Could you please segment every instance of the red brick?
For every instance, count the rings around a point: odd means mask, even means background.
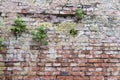
[[[39,79],[42,80],[56,80],[56,76],[40,76]]]
[[[25,62],[21,62],[21,67],[28,67],[29,65],[29,63]]]
[[[12,76],[5,76],[5,79],[12,80]]]
[[[102,63],[94,63],[94,66],[97,67],[102,67]]]
[[[61,63],[53,63],[53,66],[61,66]]]
[[[104,59],[104,62],[109,63],[114,63],[119,62],[119,59],[112,59],[108,58],[110,59]]]
[[[89,59],[88,62],[99,63],[99,62],[103,62],[103,59]]]
[[[78,76],[84,76],[86,74],[83,72],[78,72],[80,71],[76,72],[70,72],[70,75],[76,76],[80,75]]]
[[[107,54],[101,54],[101,58],[109,58],[109,55]]]
[[[0,54],[6,54],[7,53],[7,49],[6,48],[2,48],[2,51],[1,49]]]
[[[44,76],[45,74],[45,72],[37,71],[36,74],[40,76]]]
[[[82,58],[81,60],[80,58],[78,62],[82,63],[86,63],[87,61],[87,59]]]
[[[61,65],[62,67],[69,66],[70,63],[61,63]]]
[[[36,71],[40,70],[40,67],[31,67],[32,69],[30,70],[35,71]]]
[[[75,76],[73,80],[89,80],[89,77],[84,77],[76,76],[76,78]]]
[[[89,71],[85,72],[86,77],[87,76],[89,76],[93,75],[93,72],[87,72]]]
[[[90,50],[84,50],[80,53],[85,54],[90,54]]]
[[[110,76],[106,79],[109,80],[120,80],[120,77],[114,76]]]
[[[94,72],[96,71],[92,72],[92,75],[97,76],[102,76],[103,74],[103,72]]]
[[[59,76],[58,75],[57,80],[73,80],[73,76]]]
[[[0,76],[0,80],[8,80],[4,78],[6,78],[7,77],[3,76]]]
[[[111,67],[107,68],[107,71],[117,71],[118,69],[118,67]]]
[[[93,55],[88,54],[87,53],[86,58],[93,58]]]
[[[8,67],[14,67],[14,63],[8,62],[10,63],[6,63],[5,66]]]
[[[38,66],[45,66],[45,63],[37,63]]]
[[[110,63],[102,63],[102,67],[106,67],[110,66]]]
[[[45,54],[41,54],[40,53],[39,58],[42,59],[46,58],[46,55]]]
[[[21,9],[21,13],[25,14],[29,12],[28,11],[27,9]]]
[[[81,63],[79,64],[78,65],[78,66],[83,67],[87,66],[87,64],[85,63]]]
[[[104,80],[104,77],[102,76],[92,76],[91,75],[90,80]]]
[[[74,67],[73,66],[72,71],[86,71],[88,69],[85,67]]]
[[[60,72],[59,71],[57,72],[58,71],[54,72],[56,71],[52,72],[51,71],[49,72],[45,72],[44,71],[45,75],[52,76],[60,75]]]

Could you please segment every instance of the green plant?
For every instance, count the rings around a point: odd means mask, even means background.
[[[38,43],[39,41],[39,45],[43,45],[41,44],[46,45],[48,45],[48,43],[46,39],[48,36],[45,29],[43,27],[39,27],[38,29],[37,27],[37,30],[32,32],[33,36],[33,39],[37,41]]]
[[[4,26],[3,25],[3,24],[0,20],[0,27]]]
[[[2,49],[2,45],[3,39],[4,38],[0,37],[0,52]]]
[[[22,33],[26,31],[26,25],[24,21],[23,22],[22,18],[18,17],[14,22],[13,26],[12,26],[11,30],[16,37],[16,40],[19,35],[20,37]]]
[[[78,19],[82,19],[84,17],[83,10],[79,8],[76,10],[76,15]]]
[[[77,30],[73,29],[72,28],[69,32],[69,34],[73,36],[73,37],[77,36],[78,32]]]

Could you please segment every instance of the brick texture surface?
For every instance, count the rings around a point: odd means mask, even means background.
[[[0,0],[0,35],[4,38],[2,51],[1,49],[0,53],[0,80],[120,80],[120,0]],[[49,44],[46,46],[41,46],[39,51],[39,45],[35,42],[32,39],[31,31],[35,29],[37,25],[38,26],[43,24],[46,25],[48,37]],[[18,15],[22,17],[23,21],[27,24],[29,31],[24,33],[16,40],[10,30],[10,27],[13,23],[15,19]],[[69,30],[69,26],[62,27],[61,31],[59,24],[67,22],[72,23],[72,22],[76,23],[76,27],[74,28],[78,30],[78,35],[75,37],[71,37],[73,36],[66,34],[67,30]],[[76,19],[75,12],[77,8],[82,8],[84,12],[84,18],[80,21]]]

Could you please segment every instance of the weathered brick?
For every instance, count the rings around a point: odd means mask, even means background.
[[[50,67],[45,67],[45,71],[56,71],[56,68]]]
[[[61,63],[53,63],[53,66],[61,66]]]
[[[89,77],[85,77],[75,76],[73,80],[89,80]]]
[[[98,63],[103,62],[103,59],[89,59],[88,62]]]
[[[61,63],[61,65],[62,67],[69,66],[70,63]]]
[[[0,80],[119,80],[120,78],[120,63],[119,65],[120,59],[120,47],[120,41],[119,39],[120,35],[119,20],[120,22],[119,6],[120,0],[4,0],[0,0],[0,37],[3,37],[4,39],[2,43],[2,49],[0,52]],[[29,28],[16,40],[14,34],[10,31],[11,27],[9,26],[13,25],[15,18],[19,15]],[[46,38],[49,44],[47,45],[38,45],[38,42],[33,39],[34,36],[30,33],[34,30],[39,26],[43,26],[46,30],[47,35],[48,33],[48,38]],[[75,13],[78,8],[82,8],[84,17],[80,20]],[[74,38],[69,32],[70,29],[74,29],[78,31],[78,33]],[[74,24],[63,24],[61,30],[59,24],[69,22]],[[75,24],[75,26],[71,26]]]
[[[74,67],[73,66],[72,71],[86,71],[88,69],[85,67]]]
[[[119,80],[120,78],[118,78],[114,76],[111,76],[106,79],[108,80]]]
[[[73,80],[73,76],[57,76],[57,80]]]
[[[92,76],[91,75],[90,80],[104,80],[104,77],[102,76]]]
[[[46,63],[45,66],[52,66],[52,63]]]
[[[70,66],[77,66],[79,64],[75,63],[70,63]]]
[[[70,75],[77,76],[85,76],[85,73],[83,72],[78,72],[80,71],[76,72],[72,71],[71,73],[70,71]]]

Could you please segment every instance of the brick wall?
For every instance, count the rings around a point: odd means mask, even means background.
[[[1,28],[0,35],[4,38],[2,51],[0,53],[0,80],[120,80],[120,37],[120,1],[118,0],[89,0],[43,0],[0,0],[0,24]],[[46,23],[52,26],[47,29],[48,36],[48,40],[49,44],[46,46],[40,46],[41,50],[38,49],[39,45],[35,42],[32,39],[31,31],[35,29],[35,28],[42,23]],[[20,36],[17,41],[10,31],[10,27],[13,23],[18,14],[26,23],[29,29],[29,31],[25,33]],[[61,32],[58,25],[65,22],[69,22],[69,23],[73,22],[77,25],[74,28],[78,30],[78,34],[75,38],[65,33],[70,28],[66,29],[66,28]],[[82,8],[86,14],[82,20],[76,22],[75,12],[77,8]]]

